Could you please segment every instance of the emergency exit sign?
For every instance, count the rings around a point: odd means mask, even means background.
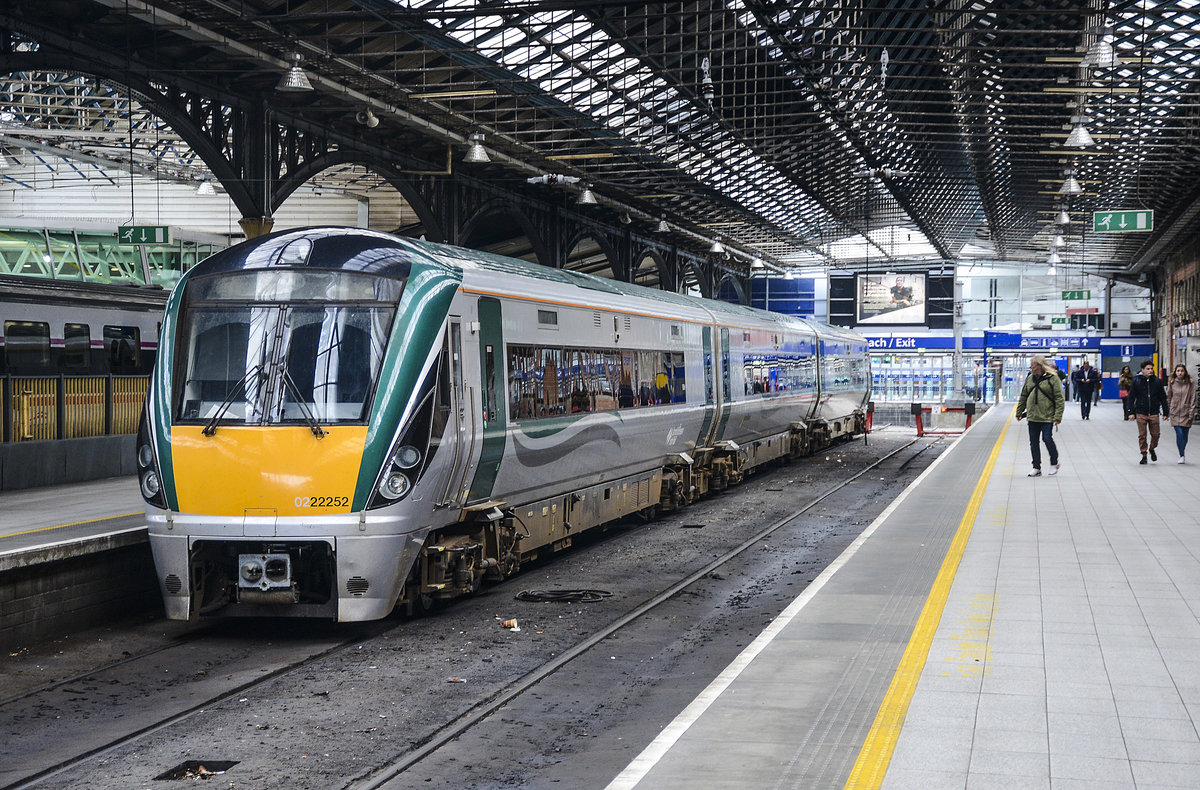
[[[1093,232],[1145,232],[1153,230],[1153,220],[1154,212],[1150,210],[1117,210],[1113,211],[1093,211]]]
[[[1061,292],[1063,301],[1082,300],[1086,300],[1090,299],[1090,290],[1065,290]]]
[[[146,244],[165,244],[170,243],[170,233],[169,226],[153,225],[155,226],[120,226],[118,232],[118,243],[135,245]]]
[[[1052,326],[1065,326],[1068,322],[1068,318],[1064,316],[1065,317],[1052,317],[1051,322]]]

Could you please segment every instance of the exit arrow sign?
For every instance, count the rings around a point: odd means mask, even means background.
[[[1067,317],[1052,317],[1051,322],[1052,326],[1065,325],[1069,322]]]
[[[1154,214],[1153,210],[1113,210],[1111,211],[1099,211],[1093,212],[1093,231],[1104,233],[1135,232],[1147,232],[1153,230],[1153,224]]]
[[[170,243],[170,231],[169,226],[154,225],[156,226],[120,226],[118,230],[118,240],[120,244],[140,245],[145,244],[165,244]]]
[[[1090,299],[1090,290],[1065,290],[1061,292],[1063,301],[1080,300],[1086,300]]]

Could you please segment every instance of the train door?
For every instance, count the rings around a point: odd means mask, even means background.
[[[481,409],[480,425],[482,440],[479,459],[471,485],[469,501],[487,500],[491,495],[506,445],[506,408],[504,368],[504,350],[501,303],[494,298],[480,297],[478,301],[480,372],[480,392],[475,398]]]
[[[712,441],[719,441],[724,435],[724,431],[730,415],[732,406],[731,370],[729,328],[721,327],[719,331],[720,341],[720,355],[721,397],[719,403],[719,414],[716,431]]]
[[[717,397],[717,377],[716,354],[717,350],[714,346],[712,327],[704,326],[702,330],[702,337],[705,389],[705,410],[702,426],[696,443],[699,448],[710,445],[713,440],[714,428],[716,424],[715,415],[719,407],[719,401]]]
[[[442,506],[461,506],[464,502],[467,475],[477,444],[479,417],[474,397],[471,391],[464,387],[464,358],[462,346],[462,316],[450,316],[444,341],[444,364],[442,373],[445,377],[445,383],[439,387],[439,405],[446,413],[447,430],[444,439],[453,443],[452,460],[447,470],[445,487],[441,500]]]

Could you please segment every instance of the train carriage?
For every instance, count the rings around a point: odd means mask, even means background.
[[[413,608],[473,591],[487,579],[503,579],[537,554],[569,546],[575,534],[625,515],[675,509],[771,460],[799,455],[862,431],[870,381],[865,340],[852,333],[804,320],[630,285],[485,254],[355,229],[309,229],[252,240],[220,253],[188,272],[169,302],[139,441],[138,460],[152,546],[169,617],[242,615],[323,616],[345,621],[383,618],[398,602]]]

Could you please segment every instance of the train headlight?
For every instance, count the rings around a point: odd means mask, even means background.
[[[411,469],[421,462],[421,452],[415,447],[411,445],[404,445],[398,449],[395,455],[394,461],[397,466],[402,469]]]
[[[137,460],[140,467],[147,468],[151,466],[154,460],[154,454],[152,448],[147,444],[143,444],[139,446],[137,454]]]
[[[398,499],[406,495],[411,487],[409,479],[405,475],[398,473],[393,473],[385,477],[379,488],[380,494],[389,499],[393,500]]]
[[[243,563],[240,569],[241,578],[246,582],[252,585],[257,585],[263,576],[264,570],[262,564],[257,561],[248,561]]]
[[[158,475],[153,469],[145,473],[141,479],[141,491],[145,499],[152,500],[157,496],[161,489],[160,481]]]

